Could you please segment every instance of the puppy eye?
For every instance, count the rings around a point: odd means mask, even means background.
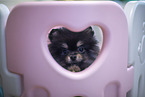
[[[62,50],[62,55],[67,55],[69,52],[69,50],[65,49]]]
[[[81,46],[79,48],[78,46],[78,50],[80,53],[84,53],[85,52],[85,48]]]

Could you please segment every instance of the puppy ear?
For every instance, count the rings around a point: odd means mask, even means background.
[[[89,35],[93,36],[94,34],[94,32],[91,26],[89,27],[83,31]]]
[[[50,41],[54,41],[52,40],[58,35],[59,29],[52,29],[50,33],[49,32],[49,37]]]

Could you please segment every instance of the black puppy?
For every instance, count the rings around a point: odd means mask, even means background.
[[[99,52],[99,47],[97,46],[98,42],[95,38],[94,35],[94,30],[93,32],[92,27],[89,27],[83,31],[79,32],[73,32],[63,27],[62,28],[54,29],[52,29],[49,35],[49,39],[51,43],[48,45],[50,52],[55,60],[63,67],[68,70],[74,72],[78,72],[83,70],[90,66],[91,64],[95,59],[98,56]]]

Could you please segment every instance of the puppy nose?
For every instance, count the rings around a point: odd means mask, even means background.
[[[70,57],[72,61],[75,61],[77,57],[76,55],[71,55]]]

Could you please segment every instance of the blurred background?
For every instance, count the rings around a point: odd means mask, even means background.
[[[10,10],[15,6],[21,3],[23,3],[23,2],[31,2],[31,1],[90,1],[90,0],[0,0],[0,4],[5,4]],[[123,8],[124,4],[130,0],[115,0],[115,2],[119,3]],[[91,1],[103,1],[103,0],[91,0]],[[104,1],[107,1],[107,0],[104,0]],[[108,0],[108,1],[110,1]],[[113,0],[114,1],[114,0]]]

